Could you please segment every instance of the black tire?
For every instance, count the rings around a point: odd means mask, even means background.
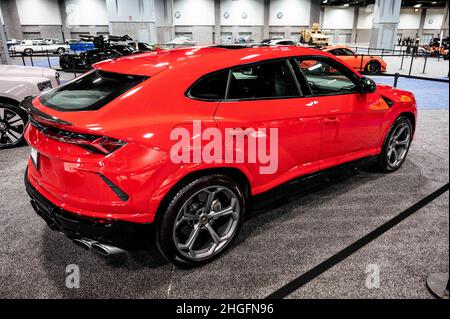
[[[169,261],[179,267],[188,268],[202,265],[210,262],[221,255],[232,243],[236,237],[245,218],[246,206],[247,202],[242,187],[233,179],[227,176],[219,174],[214,174],[201,177],[194,180],[182,188],[171,198],[169,203],[162,213],[157,222],[156,233],[156,245],[163,256]],[[176,241],[178,238],[176,234],[176,222],[181,213],[181,209],[191,201],[193,197],[207,187],[215,187],[217,186],[222,187],[234,194],[238,204],[238,218],[231,222],[234,224],[233,233],[229,238],[217,252],[213,252],[213,255],[201,258],[189,257],[178,248]],[[203,224],[200,220],[185,223],[187,228],[192,227],[192,231],[188,231],[189,234],[187,242],[194,232],[196,226],[203,227],[195,238],[201,238],[200,233],[203,229],[203,235],[209,236],[209,232]],[[193,208],[196,211],[201,210],[204,205]],[[207,224],[211,224],[215,221],[211,219]],[[191,214],[191,207],[187,208]],[[217,249],[221,245],[217,245]]]
[[[403,164],[407,156],[412,139],[413,133],[414,133],[412,125],[410,120],[404,116],[400,116],[394,123],[389,131],[383,144],[382,151],[378,158],[378,169],[382,172],[388,173],[393,172],[399,169]],[[401,160],[397,165],[391,165],[389,158],[389,151],[391,147],[391,143],[395,132],[397,134],[398,128],[407,126],[410,134],[409,138],[409,142],[405,150]]]
[[[31,49],[25,49],[24,52],[25,55],[29,56],[33,55],[34,51]]]
[[[66,48],[61,47],[57,49],[56,53],[60,55],[64,54],[66,50],[64,49]]]
[[[14,147],[19,146],[24,144],[24,133],[25,127],[28,121],[28,117],[27,113],[18,107],[14,105],[8,103],[0,102],[0,149],[5,149]]]
[[[377,60],[373,60],[368,62],[365,68],[365,72],[368,74],[376,74],[380,72],[381,70],[381,66],[380,62],[376,61]]]
[[[62,70],[69,70],[70,68],[69,62],[65,59],[60,59],[60,66]]]

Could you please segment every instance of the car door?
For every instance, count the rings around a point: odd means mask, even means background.
[[[322,144],[320,154],[320,165],[322,169],[337,165],[345,162],[363,157],[377,154],[380,138],[382,120],[388,109],[387,105],[382,103],[378,93],[359,93],[360,76],[332,58],[318,56],[295,58],[296,64],[300,69],[302,78],[308,85],[314,106],[322,117],[323,128],[322,133]]]
[[[263,62],[230,70],[226,98],[219,105],[214,118],[225,137],[227,128],[258,131],[249,136],[256,138],[258,146],[266,138],[266,154],[275,155],[269,150],[270,140],[274,138],[273,131],[277,133],[276,154],[276,170],[266,170],[267,174],[261,171],[261,167],[269,167],[268,163],[262,164],[259,159],[253,164],[246,160],[245,164],[255,177],[254,186],[254,192],[258,193],[298,176],[318,170],[318,162],[321,139],[321,119],[318,113],[318,109],[313,106],[310,98],[304,98],[301,89],[293,73],[292,66],[287,59]],[[247,144],[245,157],[250,153]]]

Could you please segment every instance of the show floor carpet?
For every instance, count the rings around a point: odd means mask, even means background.
[[[50,230],[31,208],[22,183],[29,147],[0,151],[0,298],[262,298],[309,270],[447,183],[449,179],[449,112],[445,110],[422,110],[419,115],[417,133],[406,162],[399,171],[388,175],[367,171],[363,171],[342,181],[322,188],[312,194],[291,196],[252,212],[250,220],[245,223],[236,244],[223,257],[201,268],[190,270],[180,270],[167,263],[156,253],[137,252],[129,254],[127,258],[109,260],[77,247],[61,235]],[[449,216],[449,192],[443,195],[339,264],[327,271],[292,294],[289,298],[432,298],[425,285],[427,276],[432,272],[448,272]],[[81,280],[79,289],[69,289],[65,287],[66,267],[69,263],[79,265]],[[380,287],[371,289],[365,286],[367,265],[377,265],[380,272]]]

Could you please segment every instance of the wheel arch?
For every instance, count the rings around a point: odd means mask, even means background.
[[[19,106],[19,104],[20,102],[14,99],[8,97],[2,96],[0,96],[0,103],[7,103],[15,106]]]
[[[247,199],[247,197],[251,196],[251,186],[250,181],[245,173],[239,169],[234,167],[216,167],[212,168],[207,168],[194,171],[189,173],[184,176],[172,186],[168,192],[164,195],[162,199],[157,206],[157,208],[155,211],[154,220],[157,222],[162,215],[165,209],[172,199],[177,193],[180,190],[185,186],[194,180],[201,177],[214,174],[222,174],[230,177],[237,181],[244,190],[244,195]]]
[[[397,119],[402,116],[404,116],[410,120],[413,130],[413,134],[416,130],[416,118],[414,114],[415,113],[409,112],[401,112],[397,118]]]

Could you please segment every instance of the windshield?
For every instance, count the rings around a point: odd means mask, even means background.
[[[148,78],[144,76],[129,75],[113,73],[95,70],[82,77],[55,90],[41,96],[41,103],[46,106],[59,110],[66,111],[76,111],[97,110],[127,91],[146,80]]]

